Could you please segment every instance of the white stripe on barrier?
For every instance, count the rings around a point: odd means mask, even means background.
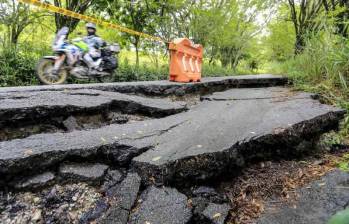
[[[183,67],[186,73],[187,71],[188,73],[188,70],[186,64],[186,59],[185,61],[186,55],[184,54],[182,58],[182,61]]]
[[[193,64],[192,57],[190,57],[189,62],[189,64],[191,68],[192,72],[195,72]]]
[[[195,61],[195,63],[197,71],[198,72],[200,73],[201,72],[198,62],[199,64],[199,59],[198,57]]]

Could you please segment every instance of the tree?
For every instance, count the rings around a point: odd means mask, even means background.
[[[229,66],[235,70],[239,64],[240,60],[244,58],[251,42],[257,35],[259,35],[271,18],[277,8],[276,2],[272,0],[268,1],[249,0],[245,1],[235,0],[237,1],[230,1],[229,7],[225,8],[229,11],[224,15],[226,22],[220,34],[221,38],[219,44],[220,59],[224,67]],[[263,18],[263,23],[257,23],[257,18]]]
[[[349,10],[349,0],[323,0],[323,2],[324,8],[328,15],[333,16],[334,16],[335,19],[336,33],[346,38],[348,38],[348,34]]]
[[[7,0],[0,0],[0,22],[7,27],[7,34],[8,41],[16,47],[18,42],[19,37],[26,27],[36,22],[40,18],[48,15],[40,12],[31,12],[29,6],[21,3],[18,3],[14,0],[5,1]]]
[[[303,51],[306,44],[306,35],[319,30],[319,24],[316,20],[321,11],[323,4],[323,0],[300,0],[300,4],[296,4],[298,0],[288,0],[289,7],[291,16],[291,20],[294,26],[296,38],[295,43],[295,54],[299,54]]]
[[[295,33],[293,23],[289,19],[289,10],[287,5],[283,4],[279,7],[277,15],[273,19],[268,25],[268,35],[262,38],[262,43],[264,50],[265,48],[264,56],[268,60],[275,60],[281,62],[283,62],[293,57],[294,53]]]
[[[54,0],[54,5],[61,8],[65,8],[71,11],[72,11],[76,12],[80,14],[84,14],[88,8],[92,5],[93,1],[94,0]],[[78,24],[80,20],[69,17],[56,13],[55,14],[55,18],[56,32],[60,29],[65,26],[69,28],[70,32],[74,31]]]
[[[108,2],[100,1],[97,7],[100,10],[105,10],[112,19],[118,23],[133,30],[140,32],[145,32],[151,34],[154,30],[152,19],[152,15],[158,12],[157,10],[160,5],[155,1],[145,1],[113,0]],[[139,67],[139,52],[141,41],[141,36],[129,34],[124,32],[125,37],[131,42],[135,49],[136,53],[136,66]]]

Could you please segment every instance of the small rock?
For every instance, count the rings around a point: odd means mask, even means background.
[[[143,224],[147,222],[154,224],[160,223],[173,224],[183,224],[187,223],[191,219],[192,215],[191,211],[187,203],[187,197],[179,192],[175,189],[171,188],[157,188],[151,185],[141,196],[143,200],[139,207],[131,216],[131,224]]]
[[[36,210],[33,215],[31,219],[32,221],[37,222],[41,220],[42,218],[42,211],[40,210]]]
[[[323,165],[324,163],[324,161],[322,160],[317,160],[312,163],[315,165]]]
[[[67,131],[80,130],[81,128],[79,124],[78,124],[76,120],[73,116],[69,116],[67,119],[62,122],[64,126],[67,130]]]
[[[40,188],[46,186],[50,184],[54,181],[55,177],[55,175],[51,172],[46,172],[41,174],[33,176],[23,181],[16,183],[14,187],[17,189],[35,189]]]
[[[33,200],[34,203],[38,203],[40,200],[40,198],[38,197],[34,197]]]
[[[78,216],[76,212],[70,212],[68,213],[70,220],[76,220]]]
[[[231,207],[227,204],[216,204],[210,203],[203,212],[202,215],[213,224],[224,224],[225,221],[228,215],[230,208]]]
[[[60,202],[61,200],[60,196],[59,195],[58,193],[57,195],[57,191],[56,187],[53,187],[50,191],[45,197],[44,199],[45,205],[46,206],[51,204],[55,204]]]
[[[85,181],[95,183],[99,183],[103,178],[108,168],[108,166],[103,164],[62,164],[59,169],[59,172],[63,180],[76,181]]]
[[[111,123],[124,124],[128,122],[129,120],[128,116],[126,115],[124,115],[119,113],[111,112],[113,113],[109,113],[107,119],[110,120]]]

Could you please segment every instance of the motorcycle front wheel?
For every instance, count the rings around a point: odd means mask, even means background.
[[[66,80],[68,75],[66,70],[64,69],[60,69],[57,74],[53,74],[53,70],[55,61],[54,59],[42,58],[38,63],[36,70],[36,72],[37,76],[41,83],[48,85],[54,85],[63,84]]]

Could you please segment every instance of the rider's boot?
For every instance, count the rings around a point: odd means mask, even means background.
[[[88,73],[89,71],[89,75],[90,74],[92,70],[98,70],[99,65],[98,60],[96,63],[93,59],[89,54],[85,54],[83,58],[87,65],[89,69]]]

